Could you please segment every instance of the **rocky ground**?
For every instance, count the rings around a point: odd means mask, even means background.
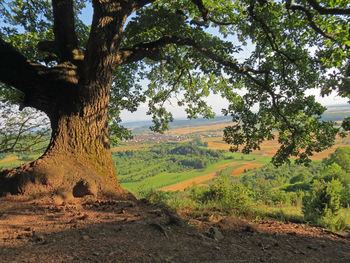
[[[150,205],[141,201],[114,201],[90,199],[77,199],[67,202],[56,198],[36,200],[17,196],[8,196],[0,199],[0,262],[190,262],[350,262],[350,241],[346,233],[338,234],[319,228],[290,223],[286,224],[274,221],[249,222],[231,217],[210,217],[192,218],[187,216],[183,219],[166,209]]]

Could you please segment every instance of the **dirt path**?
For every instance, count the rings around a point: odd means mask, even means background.
[[[265,165],[265,164],[254,163],[251,163],[247,164],[243,166],[239,167],[233,171],[234,172],[230,175],[233,176],[237,176],[244,172],[244,171],[255,168],[261,167]]]
[[[12,196],[0,199],[0,262],[25,262],[66,263],[75,262],[80,263],[101,262],[162,263],[171,262],[175,263],[190,262],[291,262],[350,262],[350,241],[323,229],[293,224],[285,224],[273,221],[265,221],[253,223],[229,217],[214,218],[209,216],[200,218],[187,217],[189,226],[177,215],[163,208],[157,207],[138,201],[86,200],[74,200],[67,202],[54,201],[50,199],[35,201]]]
[[[251,163],[247,163],[249,164],[238,162],[233,162],[231,163],[219,166],[213,172],[200,176],[183,181],[175,184],[160,188],[160,190],[165,191],[181,191],[196,184],[200,184],[204,182],[214,178],[217,172],[225,168],[241,164],[245,164],[246,165],[241,166],[234,170],[231,176],[236,176],[240,174],[246,170],[254,168],[263,166],[263,164]]]

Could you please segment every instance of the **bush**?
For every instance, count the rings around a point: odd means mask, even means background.
[[[215,182],[203,193],[202,198],[203,202],[211,203],[216,206],[221,210],[226,213],[238,215],[248,213],[251,209],[251,205],[252,201],[250,196],[251,192],[245,187],[241,184],[234,183],[229,180],[229,178],[224,177],[220,177],[215,180]]]
[[[325,182],[324,180],[316,181],[313,183],[311,191],[309,195],[304,196],[303,201],[303,206],[302,210],[304,215],[305,220],[328,227],[336,227],[335,223],[340,224],[340,222],[336,217],[340,208],[341,193],[343,189],[343,187],[340,181],[336,179],[334,179],[329,182]]]
[[[272,192],[271,196],[271,200],[275,205],[280,204],[290,204],[290,196],[285,192],[280,190],[276,190]]]

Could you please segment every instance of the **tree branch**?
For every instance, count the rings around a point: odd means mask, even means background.
[[[286,5],[287,10],[288,9],[294,11],[298,10],[303,12],[306,16],[307,20],[314,31],[318,33],[324,37],[333,40],[331,41],[335,41],[334,36],[326,33],[321,29],[317,26],[313,19],[313,15],[310,10],[302,6],[296,5],[290,5],[290,3]]]
[[[343,8],[345,9],[337,8],[325,8],[319,5],[319,3],[315,0],[307,0],[307,1],[317,12],[321,14],[338,15],[350,15],[350,8]]]
[[[38,69],[42,65],[32,63],[19,52],[11,45],[0,38],[0,81],[6,84],[14,87],[23,92],[28,92],[31,88],[31,83],[35,82],[38,77]]]
[[[73,0],[53,0],[52,2],[54,21],[53,32],[54,30],[56,48],[57,54],[61,61],[61,62],[68,61],[72,62],[78,60],[82,60],[82,56],[78,49],[78,41],[75,30],[75,23],[73,5],[74,5]]]
[[[262,29],[263,30],[268,41],[269,42],[272,49],[272,50],[288,59],[288,60],[293,63],[298,59],[296,58],[292,58],[285,52],[279,49],[278,45],[276,42],[276,37],[273,31],[271,30],[270,29],[263,19],[262,19],[254,13],[254,6],[253,4],[249,6],[248,11],[250,15],[253,19],[254,20],[260,24]]]
[[[155,2],[155,0],[134,0],[132,4],[134,10],[136,10],[142,8],[144,6],[153,2]]]
[[[203,4],[202,0],[192,0],[192,2],[196,5],[202,16],[204,23],[204,24],[208,24],[209,20],[209,10],[205,8],[204,4]]]
[[[192,0],[192,2],[196,5],[202,16],[203,21],[199,21],[193,20],[190,22],[199,26],[208,26],[209,21],[210,21],[218,25],[230,25],[235,24],[231,22],[227,22],[219,21],[214,18],[210,16],[210,12],[209,11],[204,5],[203,1],[201,0]]]
[[[119,58],[124,59],[123,64],[140,60],[146,57],[153,58],[148,55],[155,51],[165,47],[171,44],[175,44],[181,46],[190,46],[194,48],[203,55],[211,60],[220,64],[224,66],[233,69],[237,73],[241,74],[247,77],[251,80],[256,84],[260,86],[266,85],[250,74],[269,74],[268,71],[257,70],[247,67],[240,67],[234,62],[225,59],[217,55],[213,52],[204,47],[196,40],[188,38],[182,38],[175,36],[167,35],[155,41],[142,43],[138,44],[133,47],[125,49],[121,49],[118,54]]]
[[[5,84],[13,87],[23,92],[24,96],[21,107],[31,106],[48,114],[54,107],[53,102],[60,98],[65,101],[65,96],[71,93],[71,89],[76,87],[78,80],[76,66],[69,64],[61,64],[53,68],[49,68],[37,63],[32,62],[25,57],[10,44],[6,42],[0,37],[0,81]]]

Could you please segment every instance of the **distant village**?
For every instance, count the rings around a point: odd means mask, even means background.
[[[223,136],[217,133],[213,133],[211,134],[203,134],[177,135],[157,134],[148,135],[136,136],[135,135],[133,139],[125,140],[123,142],[131,143],[148,142],[157,142],[155,143],[170,141],[183,141],[195,138],[208,138],[221,137]]]

